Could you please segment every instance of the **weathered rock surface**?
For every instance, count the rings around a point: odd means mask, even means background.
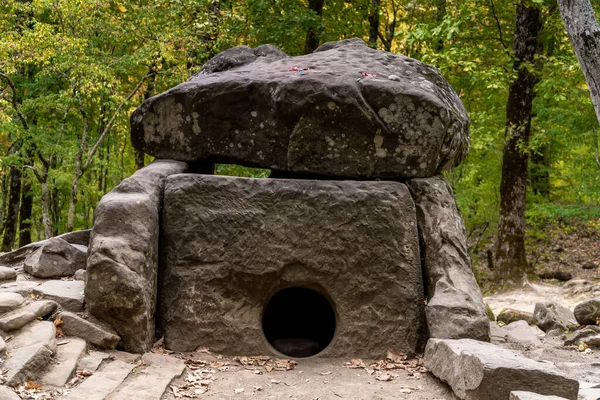
[[[114,349],[120,341],[120,338],[117,334],[114,329],[99,322],[83,318],[71,312],[61,312],[62,320],[62,330],[68,335],[83,338],[93,345],[103,349]]]
[[[536,304],[534,310],[534,316],[537,326],[545,332],[556,329],[561,330],[566,330],[570,327],[577,326],[574,314],[568,309],[554,302],[541,302]]]
[[[34,288],[33,292],[42,298],[52,300],[59,304],[64,310],[75,312],[82,312],[84,308],[84,295],[85,283],[81,281],[73,281],[51,280],[45,282],[41,285]]]
[[[261,327],[261,316],[266,302],[278,290],[286,286],[305,285],[318,288],[330,298],[337,313],[337,331],[332,343],[322,354],[330,357],[351,355],[356,356],[383,357],[389,347],[412,353],[418,343],[423,311],[423,287],[414,204],[405,185],[394,182],[368,182],[249,179],[203,175],[183,174],[169,177],[166,182],[163,221],[163,256],[158,321],[158,331],[165,336],[166,347],[177,351],[193,350],[202,345],[217,353],[238,354],[263,354],[271,351],[265,343]]]
[[[565,346],[577,345],[581,342],[591,347],[600,347],[600,326],[589,325],[570,334],[565,342]]]
[[[437,69],[405,56],[371,49],[361,40],[357,38],[324,44],[312,54],[290,58],[272,46],[266,45],[257,48],[239,47],[227,50],[210,60],[199,73],[188,81],[146,101],[131,116],[131,137],[134,147],[158,158],[168,158],[186,161],[202,160],[212,162],[234,163],[283,171],[343,177],[383,177],[406,178],[431,176],[442,169],[458,164],[468,152],[469,144],[468,128],[469,120],[461,101]],[[309,69],[301,72],[289,70],[292,65]],[[365,71],[377,76],[362,76]]]
[[[109,394],[113,392],[127,377],[135,365],[117,360],[115,360],[102,366],[103,367],[83,382],[71,392],[58,398],[60,399],[69,400],[105,400]]]
[[[15,280],[17,276],[17,271],[13,268],[4,266],[0,266],[0,281],[2,281]]]
[[[142,400],[151,400],[160,399],[167,389],[171,381],[182,374],[186,367],[184,361],[177,358],[150,353],[146,353],[142,358],[142,365],[129,375],[125,381],[112,393],[107,398],[107,400],[127,400],[131,399]]]
[[[47,348],[53,353],[56,349],[57,344],[56,339],[56,330],[54,324],[49,321],[34,321],[21,329],[14,334],[14,338],[9,343],[10,349],[15,349],[35,346],[37,345],[41,345]]]
[[[57,237],[48,240],[36,250],[27,257],[24,262],[24,271],[38,278],[47,278],[68,276],[72,276],[79,269],[85,269],[87,248],[85,246],[73,245],[62,239]]]
[[[39,382],[45,385],[60,387],[64,386],[74,374],[79,358],[85,354],[86,346],[86,341],[78,338],[65,338],[67,339],[62,339],[68,343],[58,346],[54,358],[56,362],[50,364],[42,377]]]
[[[563,397],[553,396],[546,396],[531,392],[519,391],[514,391],[510,393],[510,400],[568,400]]]
[[[430,337],[455,339],[468,338],[489,341],[489,324],[485,305],[479,288],[472,271],[466,240],[464,224],[455,203],[451,188],[441,175],[430,178],[410,180],[408,186],[416,206],[419,232],[423,244],[422,248],[429,299],[425,311]]]
[[[542,345],[540,338],[546,334],[536,326],[530,326],[525,320],[518,320],[502,327],[502,329],[506,334],[506,338],[510,341],[519,343],[525,346],[531,346],[538,347]]]
[[[95,211],[94,224],[91,236],[87,270],[86,302],[88,310],[99,319],[108,323],[116,329],[122,340],[121,346],[128,351],[143,352],[148,351],[154,342],[154,314],[156,307],[159,222],[164,181],[167,176],[185,171],[187,167],[185,163],[165,160],[159,160],[138,171],[102,198]]]
[[[31,303],[4,315],[0,319],[0,330],[7,331],[7,332],[21,328],[30,322],[47,315],[53,312],[57,308],[58,304],[51,300],[40,300]]]
[[[83,269],[80,269],[76,271],[74,275],[74,280],[85,281],[86,281],[87,277],[87,271]]]
[[[576,306],[574,310],[574,315],[578,323],[582,325],[595,325],[600,317],[600,297],[597,297],[590,300],[581,303]]]
[[[79,361],[78,365],[78,369],[85,370],[92,372],[94,372],[101,366],[102,362],[110,357],[110,355],[104,352],[95,351],[91,351],[90,354],[84,357]]]
[[[27,257],[50,240],[53,239],[48,239],[36,242],[35,242],[22,247],[10,252],[0,254],[0,265],[11,267],[17,267],[22,265]],[[89,241],[90,230],[84,230],[80,231],[76,231],[63,234],[55,237],[64,240],[71,244],[87,246]]]
[[[0,314],[6,313],[15,309],[24,303],[25,299],[20,295],[16,293],[6,292],[0,292]]]
[[[427,344],[424,359],[425,367],[434,375],[451,386],[454,392],[462,400],[508,400],[511,391],[533,391],[540,394],[560,396],[570,400],[576,400],[579,386],[578,381],[566,377],[554,366],[529,359],[522,356],[517,352],[501,348],[491,344],[467,339],[454,340],[440,339],[430,339]]]
[[[52,356],[53,352],[45,346],[41,344],[37,344],[28,347],[20,348],[11,351],[11,357],[6,360],[2,366],[6,372],[4,375],[5,379],[5,384],[9,386],[16,386],[37,376],[40,371],[47,365]]]
[[[2,385],[0,385],[0,399],[5,400],[21,400],[21,397],[19,396],[12,390],[6,386]]]
[[[33,289],[40,285],[39,282],[24,280],[19,281],[4,283],[0,285],[0,292],[8,292],[17,293],[25,297],[30,295],[33,293]]]
[[[535,325],[536,321],[532,313],[527,312],[508,308],[501,311],[496,318],[496,321],[501,322],[507,325],[513,322],[521,320],[526,321],[530,325]]]

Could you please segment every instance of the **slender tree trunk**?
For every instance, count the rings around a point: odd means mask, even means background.
[[[21,247],[31,243],[31,222],[33,203],[33,197],[31,181],[27,176],[23,176],[20,207],[19,212],[19,247]]]
[[[8,176],[10,176],[4,172],[6,171],[0,170],[1,178],[2,176],[0,195],[1,196],[0,201],[0,238],[2,237],[4,230],[4,218],[6,214],[6,206],[7,194],[9,193]]]
[[[4,222],[4,234],[2,242],[2,251],[5,252],[12,250],[16,239],[20,200],[21,184],[21,170],[17,167],[14,166],[10,168],[9,179],[9,192],[8,205]]]
[[[369,46],[373,48],[377,48],[377,42],[379,31],[380,21],[380,17],[379,13],[380,11],[380,4],[381,0],[371,0],[371,5],[369,14],[368,18],[370,30],[369,28]]]
[[[513,67],[517,72],[517,76],[510,86],[506,112],[507,116],[500,191],[500,213],[495,268],[496,280],[516,283],[521,281],[529,269],[525,251],[525,213],[526,187],[528,171],[528,158],[527,147],[529,143],[532,104],[534,96],[534,88],[539,79],[527,63],[532,64],[539,49],[538,36],[542,26],[539,8],[529,7],[522,2],[516,6],[516,21],[514,41],[514,52],[516,59]]]
[[[308,29],[306,37],[305,44],[304,54],[309,54],[313,52],[318,48],[319,44],[318,31],[317,27],[312,26]],[[321,17],[324,3],[324,0],[309,0],[309,9],[313,11],[320,18]]]
[[[446,8],[447,2],[446,0],[436,0],[436,21],[440,26],[443,21],[445,17],[447,12]],[[442,38],[440,38],[436,44],[435,43],[434,47],[437,52],[441,52],[443,50],[444,46],[444,42]]]
[[[42,211],[42,221],[44,230],[44,234],[46,239],[53,237],[52,225],[52,221],[50,215],[50,196],[49,189],[47,181],[41,182],[41,189]]]
[[[559,9],[570,40],[587,82],[590,91],[591,99],[595,109],[598,121],[600,122],[600,25],[597,20],[593,9],[590,0],[558,0]]]
[[[542,147],[539,151],[532,154],[531,159],[530,175],[531,187],[534,194],[543,196],[544,198],[548,199],[550,195],[550,175],[551,159],[550,146],[549,144]]]

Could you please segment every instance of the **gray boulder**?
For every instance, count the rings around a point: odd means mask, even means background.
[[[48,278],[68,276],[73,276],[78,269],[85,269],[87,252],[87,247],[79,245],[73,245],[62,239],[57,237],[48,240],[36,250],[27,257],[24,262],[24,271],[38,278]]]
[[[455,340],[439,339],[430,339],[427,344],[424,359],[424,364],[428,371],[443,381],[448,383],[459,398],[465,400],[507,400],[511,391],[532,391],[545,395],[553,395],[563,397],[570,400],[576,400],[579,386],[579,381],[567,377],[555,366],[529,359],[514,351],[501,348],[491,344],[468,339]]]
[[[192,351],[200,346],[207,346],[216,353],[256,355],[270,353],[261,324],[265,304],[278,289],[290,286],[306,286],[317,289],[331,301],[337,316],[335,336],[331,344],[321,354],[328,357],[384,357],[388,348],[414,354],[420,339],[424,301],[424,296],[414,204],[405,185],[395,182],[320,181],[272,179],[250,179],[188,174],[170,176],[166,181],[162,239],[164,244],[157,332],[165,337],[165,347],[177,351]]]
[[[12,267],[20,267],[28,256],[46,243],[49,239],[35,242],[22,247],[10,252],[0,254],[0,265]],[[80,231],[69,232],[55,237],[61,239],[62,239],[71,244],[87,246],[89,241],[90,230],[82,230]]]
[[[114,189],[102,198],[95,211],[94,224],[90,240],[89,254],[87,266],[87,284],[85,292],[86,304],[91,314],[114,327],[122,339],[122,348],[134,352],[146,352],[154,342],[154,314],[156,306],[159,228],[160,211],[162,207],[163,188],[165,178],[172,174],[184,172],[188,166],[184,163],[165,160],[157,160],[122,182]]]
[[[600,297],[597,297],[590,300],[581,303],[576,306],[574,310],[574,315],[578,323],[582,325],[596,325],[600,316]]]
[[[202,70],[188,81],[146,101],[131,115],[131,139],[134,147],[156,157],[183,160],[234,163],[296,173],[358,178],[380,177],[399,178],[428,177],[444,169],[458,164],[469,151],[468,127],[470,122],[461,100],[436,68],[404,56],[370,48],[361,40],[356,38],[325,44],[311,54],[291,58],[271,46],[239,47],[227,50],[210,60]],[[293,66],[307,69],[298,72]]]
[[[534,316],[537,326],[545,332],[549,332],[551,330],[565,330],[578,326],[572,311],[554,302],[541,302],[536,304],[534,310]]]
[[[471,268],[463,222],[455,202],[451,188],[441,175],[430,178],[414,179],[409,182],[408,186],[415,203],[420,236],[423,244],[422,248],[429,299],[425,308],[426,319],[430,337],[451,339],[468,338],[489,341],[489,323],[485,304]]]
[[[85,282],[79,281],[49,280],[33,289],[33,293],[38,296],[44,299],[52,300],[59,304],[64,310],[75,312],[82,312],[84,308],[84,296]]]
[[[90,318],[85,319],[71,312],[61,312],[62,322],[62,329],[66,335],[79,337],[84,339],[88,342],[102,349],[115,349],[120,340],[120,338],[112,328]]]

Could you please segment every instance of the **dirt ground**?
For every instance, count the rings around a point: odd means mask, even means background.
[[[267,372],[264,366],[240,366],[240,362],[229,358],[217,358],[209,354],[196,353],[187,356],[196,361],[197,367],[188,367],[181,378],[173,382],[171,391],[163,396],[163,400],[172,400],[183,398],[183,394],[196,392],[200,399],[236,399],[251,398],[256,399],[337,400],[342,399],[365,400],[402,399],[421,400],[457,400],[448,386],[438,381],[427,373],[421,373],[399,368],[379,370],[369,367],[374,361],[362,360],[364,367],[356,359],[353,365],[351,360],[311,358],[296,360],[297,364],[292,370]]]

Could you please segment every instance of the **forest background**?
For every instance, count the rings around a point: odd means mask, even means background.
[[[526,125],[528,138],[514,141],[515,149],[526,158],[526,204],[527,238],[545,236],[547,226],[569,220],[600,231],[600,169],[598,124],[588,88],[562,22],[556,0],[87,0],[4,0],[0,7],[0,252],[68,231],[92,227],[94,208],[103,194],[152,159],[134,151],[129,141],[129,115],[143,100],[190,78],[209,58],[232,46],[271,43],[291,55],[304,54],[329,41],[361,36],[370,46],[415,58],[438,67],[459,94],[471,118],[471,151],[465,162],[446,175],[455,192],[465,222],[473,255],[496,241],[500,209],[500,189],[510,87],[523,72],[534,76],[535,95]],[[523,10],[537,13],[538,26],[535,51],[530,58],[519,56],[516,33],[523,22]],[[217,174],[268,177],[268,171],[229,165],[217,165]],[[591,1],[597,12],[600,8],[598,0]]]

